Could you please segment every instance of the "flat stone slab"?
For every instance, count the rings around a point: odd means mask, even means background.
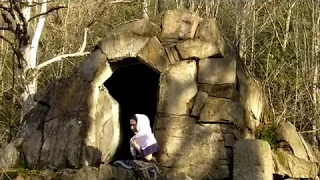
[[[211,123],[216,122],[222,122],[226,123],[227,122],[234,123],[239,127],[244,128],[243,115],[243,109],[240,103],[231,101],[231,100],[226,99],[222,98],[217,98],[211,97],[209,98],[208,98],[200,114],[200,119],[197,121],[202,123],[207,122]]]
[[[214,84],[212,85],[219,84],[235,84],[236,80],[236,62],[234,59],[218,58],[208,58],[204,59],[201,59],[199,62],[198,83],[208,84]]]
[[[273,163],[272,154],[270,146],[266,141],[260,140],[238,140],[234,146],[234,152],[233,175],[233,179],[236,180],[273,180]]]

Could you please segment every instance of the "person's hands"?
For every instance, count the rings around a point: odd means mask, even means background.
[[[140,147],[137,142],[133,139],[132,138],[130,142],[131,144],[135,149],[140,150]]]

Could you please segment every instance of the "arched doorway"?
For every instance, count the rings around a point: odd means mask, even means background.
[[[105,87],[109,90],[110,95],[119,103],[120,107],[120,115],[121,131],[123,136],[123,140],[121,145],[115,156],[114,160],[121,159],[131,159],[132,157],[130,153],[129,142],[130,139],[133,135],[130,128],[129,121],[131,116],[136,113],[146,114],[149,117],[151,125],[153,124],[156,113],[157,107],[157,98],[159,79],[160,75],[146,65],[141,63],[136,59],[131,58],[129,59],[124,59],[123,62],[128,62],[129,60],[131,64],[121,67],[121,65],[113,64],[114,66],[119,67],[113,73],[111,77],[104,83]]]

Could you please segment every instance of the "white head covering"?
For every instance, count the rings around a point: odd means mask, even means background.
[[[135,115],[137,119],[137,134],[132,137],[131,139],[134,139],[140,147],[143,150],[147,148],[147,147],[156,143],[158,143],[157,142],[150,126],[150,122],[148,117],[146,115],[142,114],[135,114]],[[131,146],[131,143],[130,146],[131,153],[134,157],[136,155],[134,147]]]

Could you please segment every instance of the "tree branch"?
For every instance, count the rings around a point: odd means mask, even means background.
[[[28,21],[29,22],[34,19],[40,16],[46,15],[56,10],[62,9],[63,8],[67,8],[67,6],[60,6],[52,8],[47,11],[43,13],[38,14],[30,18]]]
[[[90,54],[90,52],[84,52],[86,45],[87,38],[87,34],[88,28],[85,28],[84,36],[84,40],[81,47],[80,48],[78,52],[69,54],[65,54],[55,57],[44,62],[35,67],[36,72],[38,70],[39,70],[44,67],[54,62],[56,62],[62,60],[66,58],[73,57],[77,57],[84,56]]]
[[[6,38],[4,36],[0,35],[0,39],[2,39],[8,43],[9,43],[12,48],[14,48],[14,43],[13,43]]]

